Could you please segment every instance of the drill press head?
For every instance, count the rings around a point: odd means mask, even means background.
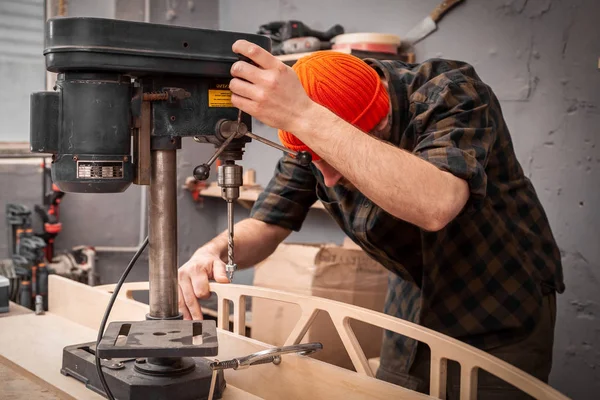
[[[35,93],[31,97],[31,151],[53,154],[52,180],[63,192],[99,193],[122,192],[138,179],[144,160],[136,143],[142,143],[154,150],[180,149],[182,137],[193,136],[199,141],[219,145],[226,139],[219,135],[221,122],[237,120],[237,109],[231,105],[229,86],[231,66],[239,57],[230,50],[236,39],[246,39],[270,51],[270,40],[263,36],[124,21],[89,18],[60,18],[48,20],[46,27],[45,54],[47,70],[58,73],[55,90]],[[147,142],[136,142],[135,137],[140,133],[143,103],[151,102]],[[232,141],[224,155],[229,159],[240,159],[244,146],[251,139],[244,137]],[[243,123],[250,128],[251,118],[245,115]]]
[[[263,36],[126,21],[89,18],[60,18],[49,20],[46,25],[44,54],[48,71],[58,73],[55,91],[33,93],[31,100],[31,151],[53,154],[52,180],[64,192],[99,193],[122,192],[133,183],[149,185],[149,311],[146,321],[112,322],[107,329],[108,340],[100,342],[95,355],[89,353],[90,344],[68,346],[63,353],[63,373],[83,380],[98,392],[107,386],[98,380],[105,375],[111,376],[111,386],[116,398],[144,399],[150,396],[158,398],[196,399],[208,395],[212,372],[201,356],[215,355],[218,347],[214,321],[182,321],[178,309],[177,269],[178,265],[176,150],[180,149],[182,137],[193,137],[197,142],[210,143],[218,147],[221,160],[229,166],[241,158],[245,144],[252,139],[246,136],[226,135],[228,131],[222,127],[225,121],[236,121],[249,129],[252,121],[248,115],[243,116],[231,104],[229,86],[231,65],[239,59],[230,48],[237,39],[246,39],[270,51],[270,39]],[[126,371],[103,369],[99,358],[111,358],[118,353],[118,357],[148,357],[123,366]],[[237,182],[241,184],[241,166],[224,173],[223,180],[228,195],[235,198]],[[117,346],[111,332],[129,337],[124,346]],[[221,373],[215,394],[221,393],[225,384]],[[202,335],[203,345],[196,344],[192,337]]]

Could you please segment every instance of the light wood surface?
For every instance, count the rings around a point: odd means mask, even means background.
[[[461,400],[475,399],[477,390],[477,371],[482,369],[507,382],[537,399],[549,399],[564,400],[568,398],[543,382],[507,363],[491,355],[452,338],[410,322],[381,313],[327,299],[288,293],[271,289],[249,286],[213,283],[210,289],[219,296],[219,309],[230,300],[235,310],[239,309],[240,300],[246,297],[259,297],[297,304],[302,309],[302,316],[286,341],[286,345],[299,343],[314,319],[316,312],[328,312],[358,374],[372,376],[373,372],[350,326],[350,319],[362,321],[426,343],[431,350],[430,394],[437,398],[446,398],[446,382],[447,360],[454,360],[460,364],[461,374]],[[243,313],[234,320],[234,332],[244,331]]]
[[[44,400],[61,400],[60,394],[56,393],[54,389],[38,378],[14,364],[0,355],[0,395],[3,400],[27,400],[31,399]]]

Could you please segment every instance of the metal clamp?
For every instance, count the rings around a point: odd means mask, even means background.
[[[287,354],[295,353],[301,355],[306,355],[311,354],[323,348],[322,343],[312,343],[302,344],[280,347],[273,348],[254,353],[247,356],[225,361],[216,361],[210,364],[211,369],[215,370],[230,369],[238,370],[239,369],[245,369],[253,365],[272,363],[278,366],[281,362],[281,356]]]

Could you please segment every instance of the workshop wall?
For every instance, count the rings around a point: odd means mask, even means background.
[[[534,184],[548,215],[563,256],[567,292],[559,297],[552,385],[575,399],[593,399],[600,391],[600,245],[600,213],[596,210],[600,200],[600,99],[600,73],[598,62],[600,55],[599,1],[595,0],[467,0],[464,4],[453,10],[442,21],[437,32],[417,45],[417,60],[441,57],[466,61],[473,64],[484,81],[493,87],[501,101],[519,159]],[[315,29],[326,29],[337,23],[343,24],[347,32],[374,31],[403,35],[438,4],[440,0],[382,0],[374,1],[352,0],[268,0],[252,1],[220,0],[220,29],[255,32],[260,24],[277,20],[299,19]],[[278,155],[271,151],[252,152],[256,144],[251,144],[244,165],[256,169],[260,184],[266,184]],[[257,133],[276,140],[275,130],[259,127]]]
[[[33,0],[27,3],[17,0],[0,0],[0,76],[2,76],[2,89],[4,94],[0,98],[0,119],[3,123],[0,127],[0,141],[29,140],[29,92],[44,90],[44,64],[41,55],[43,47],[43,22],[44,15],[43,0]]]
[[[559,297],[554,366],[551,384],[575,399],[592,399],[600,390],[600,294],[598,287],[600,276],[600,215],[595,207],[600,201],[600,153],[598,149],[600,118],[600,73],[598,66],[600,29],[597,23],[600,7],[597,0],[468,0],[442,20],[438,31],[417,46],[417,60],[439,57],[463,60],[474,64],[483,80],[492,86],[500,98],[519,159],[532,180],[545,207],[563,255],[567,292]],[[299,19],[316,29],[326,29],[337,22],[349,32],[376,31],[402,35],[434,8],[440,0],[319,1],[315,0],[219,0],[192,1],[196,7],[190,11],[188,1],[151,0],[151,22],[255,32],[260,24],[274,20]],[[91,196],[68,194],[62,204],[63,231],[57,243],[59,249],[85,244],[99,246],[135,246],[139,240],[141,189],[133,185],[124,194]],[[10,110],[0,129],[0,140],[28,140],[29,92],[43,89],[43,63],[13,64],[0,51],[0,72],[3,76],[4,92],[12,96],[0,96],[0,110]],[[221,199],[206,199],[202,205],[195,204],[188,193],[183,190],[178,193],[179,217],[180,261],[185,261],[196,248],[226,227],[225,207]],[[0,220],[6,203],[16,200],[32,206],[41,196],[39,168],[35,162],[0,162]],[[68,2],[71,15],[91,15],[143,21],[144,0],[116,1],[73,0]],[[290,235],[289,242],[342,242],[343,235],[332,220],[321,210],[313,210],[300,233]],[[280,153],[259,143],[250,143],[241,165],[256,170],[258,183],[267,185]],[[194,167],[212,154],[213,147],[186,140],[179,156],[178,180],[181,186]],[[99,267],[106,269],[111,280],[115,280],[131,253],[110,252],[100,256]],[[255,133],[277,141],[275,131],[255,121]],[[5,231],[0,229],[0,257],[5,257]],[[251,282],[252,271],[236,274],[236,280]],[[140,265],[134,272],[135,279],[145,279],[145,269]],[[247,210],[237,207],[237,220],[247,215]],[[0,0],[0,11],[6,4],[22,2]],[[167,11],[167,3],[173,7],[173,12]]]

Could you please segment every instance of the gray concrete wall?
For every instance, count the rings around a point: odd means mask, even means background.
[[[469,0],[451,12],[440,24],[438,31],[417,46],[418,60],[439,57],[463,60],[474,64],[482,79],[492,86],[500,98],[520,162],[532,180],[545,207],[563,255],[567,292],[559,297],[552,385],[575,399],[597,399],[600,389],[600,293],[598,289],[600,276],[600,215],[596,206],[600,200],[600,89],[600,71],[597,66],[600,55],[599,1],[595,0]],[[439,0],[380,0],[374,1],[352,0],[261,0],[249,2],[238,0],[220,0],[220,29],[255,32],[260,24],[274,20],[299,19],[317,29],[326,29],[336,23],[342,24],[348,32],[375,31],[403,35],[438,4]],[[260,156],[249,149],[245,164],[257,170],[259,180],[263,184],[270,174],[276,155]],[[275,138],[274,130],[258,128],[258,133]]]
[[[536,187],[562,251],[568,292],[558,298],[558,310],[553,385],[574,399],[593,399],[600,390],[600,323],[600,292],[597,288],[600,277],[599,214],[595,208],[600,201],[600,155],[598,148],[600,117],[600,73],[598,66],[600,29],[597,24],[600,6],[597,0],[470,0],[452,12],[441,22],[439,31],[417,46],[419,60],[439,56],[467,61],[474,64],[482,78],[497,91],[512,133],[519,159]],[[374,30],[402,35],[437,4],[439,0],[318,1],[314,0],[196,1],[194,11],[185,11],[186,1],[177,1],[176,20],[166,21],[166,1],[152,0],[152,21],[251,32],[264,22],[281,19],[299,19],[320,30],[337,23],[343,24],[349,32]],[[67,195],[63,203],[64,230],[57,244],[63,249],[79,244],[132,246],[138,242],[140,189],[132,186],[125,194],[95,196]],[[218,199],[208,199],[200,207],[182,189],[179,195],[180,260],[185,261],[194,250],[226,227],[224,204]],[[33,205],[39,197],[39,169],[34,164],[0,164],[0,219],[6,202],[17,200]],[[289,241],[302,242],[330,241],[340,243],[344,236],[324,212],[316,210],[311,212],[303,230],[291,236]],[[257,170],[257,181],[265,186],[281,153],[257,143],[248,146],[243,166]],[[186,140],[179,157],[179,181],[181,185],[196,165],[209,157],[213,148]],[[143,0],[117,1],[105,9],[83,7],[81,15],[114,11],[117,18],[143,20]],[[106,270],[107,279],[115,280],[129,255],[104,254],[98,264]],[[256,133],[276,141],[275,130],[254,123]],[[14,117],[27,121],[28,107],[14,109]],[[0,257],[4,256],[5,232],[0,229]],[[134,272],[136,279],[145,279],[144,264]],[[239,280],[252,281],[250,271],[239,275]],[[248,214],[246,209],[238,207],[238,219]],[[73,0],[71,10],[77,11],[77,0]],[[12,89],[26,91],[22,83]],[[12,132],[2,130],[2,139]]]
[[[31,92],[44,90],[44,65],[42,56],[43,44],[43,21],[44,9],[42,0],[32,0],[25,2],[17,0],[0,0],[0,74],[3,94],[0,98],[0,141],[26,141],[29,137],[29,97]]]

